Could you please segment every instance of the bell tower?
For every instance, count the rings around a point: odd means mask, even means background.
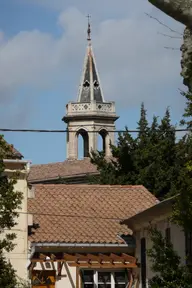
[[[97,69],[91,42],[91,32],[89,18],[88,16],[88,22],[87,39],[88,43],[84,63],[82,78],[80,84],[77,102],[69,102],[66,106],[66,114],[62,119],[67,125],[67,159],[78,159],[78,136],[81,135],[83,139],[84,157],[89,157],[92,150],[98,150],[98,134],[102,137],[103,144],[102,146],[106,156],[110,157],[110,142],[114,145],[115,121],[119,118],[115,112],[115,102],[105,102]]]

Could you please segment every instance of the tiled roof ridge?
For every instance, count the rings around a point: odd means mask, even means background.
[[[140,188],[144,189],[148,191],[148,190],[145,186],[141,185],[118,185],[102,184],[56,184],[50,183],[44,184],[40,183],[38,184],[34,184],[34,186],[43,187],[74,187],[88,187],[86,188],[94,187],[99,188],[97,187],[104,188]]]
[[[68,162],[84,161],[90,158],[84,158],[82,159],[66,159],[62,161],[55,162],[51,162],[39,164],[34,164],[30,166],[32,167],[43,166],[47,165],[58,164],[62,164]]]

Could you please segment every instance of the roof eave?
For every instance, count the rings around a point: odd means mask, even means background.
[[[158,219],[164,218],[171,214],[172,210],[172,207],[175,201],[176,196],[174,196],[172,197],[167,199],[137,214],[130,218],[124,220],[120,223],[127,225],[131,230],[135,231],[139,228],[142,227],[147,223],[152,223],[152,222],[157,220]]]
[[[44,247],[49,248],[54,247],[133,247],[136,245],[133,245],[125,243],[70,243],[52,242],[31,242],[31,246],[34,247]]]
[[[87,176],[95,175],[99,175],[99,172],[86,172],[88,173],[76,174],[75,174],[71,176],[69,175],[65,176],[61,176],[49,178],[35,179],[28,179],[28,182],[31,183],[37,183],[45,181],[52,181],[61,179],[66,180],[64,179],[69,180],[77,179],[82,178],[83,178]]]
[[[91,120],[97,120],[102,118],[102,120],[108,120],[115,121],[120,118],[118,117],[120,116],[115,115],[103,114],[90,114],[88,115],[84,114],[80,115],[74,114],[76,115],[71,115],[65,116],[62,118],[62,122],[63,120],[66,124],[67,123],[72,120],[73,120],[73,121],[82,119]]]

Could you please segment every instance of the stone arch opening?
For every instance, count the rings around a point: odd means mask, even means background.
[[[87,131],[83,129],[79,129],[81,130],[78,130],[76,135],[77,137],[77,149],[78,153],[77,154],[77,158],[79,159],[83,157],[89,157],[89,136]]]
[[[98,133],[98,145],[99,149],[97,150],[102,151],[106,154],[104,155],[106,155],[108,140],[107,142],[108,138],[108,133],[105,129],[101,129]]]

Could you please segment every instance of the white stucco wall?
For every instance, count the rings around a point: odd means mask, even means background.
[[[16,238],[13,243],[16,244],[15,249],[10,252],[9,253],[5,252],[5,255],[8,261],[10,261],[16,271],[17,276],[22,279],[26,280],[28,276],[27,268],[28,250],[28,222],[27,207],[28,187],[26,178],[28,174],[28,169],[27,167],[24,169],[18,169],[21,173],[17,182],[15,186],[15,190],[23,193],[23,200],[22,202],[21,209],[18,209],[19,213],[19,217],[16,219],[17,225],[12,228],[10,232],[10,230],[5,230],[4,233],[15,233],[17,237]],[[11,176],[12,172],[17,170],[14,164],[13,170],[12,170],[10,166],[6,171],[7,175]],[[3,233],[1,236],[3,237]]]
[[[171,240],[175,249],[180,257],[183,264],[185,263],[185,237],[183,232],[181,228],[178,226],[174,224],[170,223],[166,219],[158,222],[156,222],[156,227],[164,236],[166,228],[170,227],[171,236]],[[152,244],[151,241],[149,234],[146,228],[142,228],[135,233],[136,239],[136,254],[135,254],[138,259],[139,264],[141,261],[140,240],[141,238],[145,237],[146,241],[146,249],[150,249]],[[147,255],[147,265],[146,263],[147,269],[146,273],[147,278],[147,282],[148,284],[148,280],[152,278],[155,274],[154,273],[151,269],[151,265],[149,257]],[[142,285],[140,284],[139,288],[142,288]]]

